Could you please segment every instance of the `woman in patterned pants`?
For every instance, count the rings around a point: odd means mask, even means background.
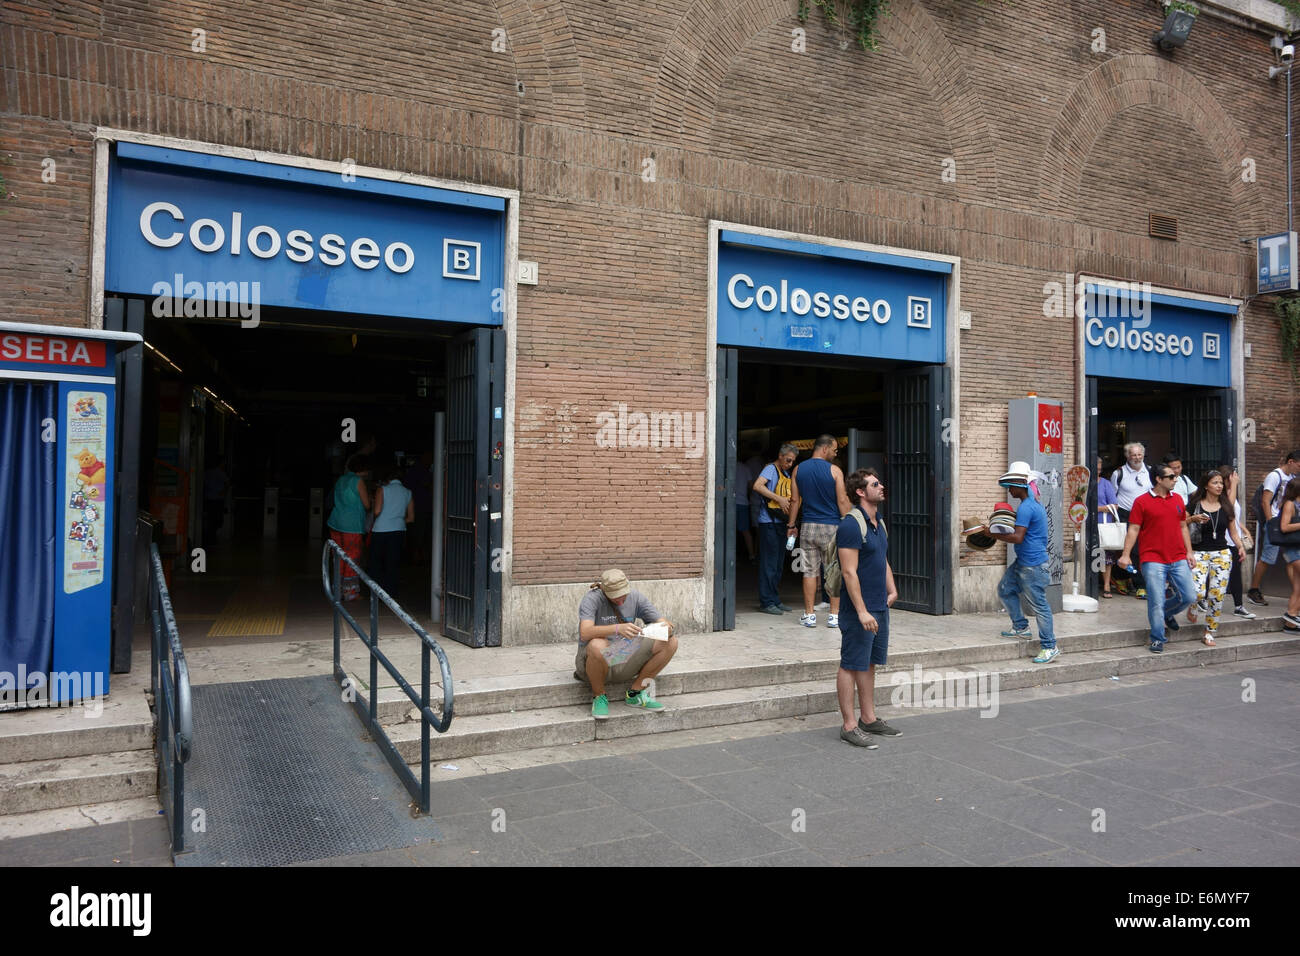
[[[1206,630],[1202,643],[1213,647],[1233,562],[1230,547],[1244,560],[1244,552],[1233,512],[1223,497],[1224,479],[1216,469],[1204,474],[1198,490],[1192,495],[1188,505],[1188,522],[1192,535],[1196,561],[1193,573],[1193,583],[1200,600],[1187,611],[1189,622],[1196,623],[1198,609],[1206,614]]]

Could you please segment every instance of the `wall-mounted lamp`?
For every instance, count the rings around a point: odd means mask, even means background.
[[[1271,41],[1270,47],[1281,64],[1269,68],[1269,79],[1274,79],[1279,75],[1289,70],[1293,63],[1296,47],[1284,41],[1282,37],[1274,36]]]
[[[1197,14],[1195,8],[1185,7],[1175,7],[1171,5],[1164,24],[1160,30],[1153,35],[1153,41],[1162,51],[1169,52],[1184,45],[1194,24]]]

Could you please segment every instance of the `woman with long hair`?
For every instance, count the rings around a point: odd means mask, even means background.
[[[1281,555],[1286,564],[1291,590],[1287,611],[1283,616],[1283,626],[1285,630],[1300,630],[1300,546],[1290,546],[1283,544],[1281,548]],[[1300,496],[1300,481],[1292,480],[1287,484],[1279,517],[1280,521],[1279,529],[1283,535],[1293,532],[1300,532],[1300,515],[1298,511],[1297,500]]]
[[[1216,470],[1223,477],[1225,484],[1223,497],[1233,511],[1236,519],[1238,535],[1245,552],[1250,553],[1254,546],[1243,518],[1243,510],[1240,498],[1240,476],[1235,467],[1230,464],[1223,464]],[[1237,552],[1232,550],[1232,568],[1230,573],[1228,590],[1234,601],[1234,615],[1247,620],[1254,620],[1257,616],[1245,607],[1243,597],[1242,561]]]
[[[359,568],[362,560],[363,539],[366,527],[366,517],[372,504],[365,484],[370,474],[370,462],[366,455],[358,453],[348,459],[345,472],[335,483],[332,498],[332,509],[327,523],[331,538]],[[360,581],[352,565],[341,561],[341,598],[346,601],[358,600],[360,594]]]
[[[1203,644],[1214,647],[1225,593],[1232,566],[1232,555],[1230,547],[1236,550],[1240,559],[1244,559],[1244,552],[1238,532],[1235,514],[1225,496],[1225,480],[1216,469],[1204,473],[1198,489],[1190,496],[1187,521],[1192,535],[1196,561],[1193,571],[1193,585],[1200,600],[1187,611],[1188,622],[1196,623],[1198,609],[1206,615],[1206,627]]]

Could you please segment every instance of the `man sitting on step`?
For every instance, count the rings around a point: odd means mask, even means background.
[[[592,716],[596,719],[608,719],[609,713],[605,687],[608,680],[618,683],[632,680],[625,698],[626,705],[654,713],[663,713],[664,705],[652,697],[649,684],[671,660],[678,646],[673,625],[662,617],[645,596],[631,589],[627,577],[621,570],[611,569],[603,573],[599,581],[591,585],[579,607],[579,642],[575,662],[575,678],[590,682],[593,691]],[[662,625],[658,630],[666,630],[666,640],[642,635],[647,623]]]

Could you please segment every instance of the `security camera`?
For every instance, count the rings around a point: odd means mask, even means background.
[[[1288,44],[1282,47],[1280,56],[1282,63],[1289,64],[1293,61],[1295,54],[1295,46]]]

